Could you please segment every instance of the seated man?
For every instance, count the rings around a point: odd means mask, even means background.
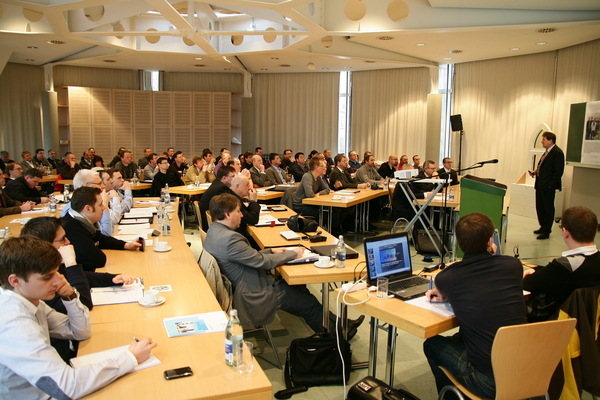
[[[12,162],[14,163],[10,163],[6,164],[6,173],[8,174],[7,181],[8,182],[10,182],[18,178],[23,176],[23,169],[20,163]]]
[[[147,166],[150,161],[152,153],[153,154],[157,154],[152,152],[151,148],[145,148],[144,151],[144,156],[139,159],[137,164],[139,169],[143,169]]]
[[[417,176],[417,179],[434,179],[438,177],[436,173],[436,167],[435,162],[431,160],[427,160],[424,164],[422,170],[420,170]],[[419,183],[418,180],[411,184],[411,188],[416,198],[421,199],[425,198],[425,193],[429,192],[433,190],[435,186],[433,183]]]
[[[443,167],[436,171],[440,179],[446,180],[448,178],[452,180],[449,186],[458,185],[459,183],[458,175],[456,171],[451,168],[453,163],[452,158],[446,157],[443,160]]]
[[[530,322],[545,320],[553,316],[562,304],[575,289],[600,285],[600,254],[594,242],[598,224],[597,217],[593,211],[585,207],[576,206],[568,209],[563,213],[561,224],[562,237],[568,248],[559,258],[553,259],[546,267],[527,268],[524,273],[523,288],[533,294],[528,302],[528,318]]]
[[[185,163],[185,158],[182,151],[178,151],[174,153],[173,163],[172,161],[170,164],[170,170],[175,172],[179,174],[180,177],[183,177],[188,167],[186,161]]]
[[[280,168],[281,164],[281,159],[278,153],[270,153],[269,158],[271,165],[265,172],[268,179],[268,183],[267,186],[272,185],[278,185],[287,183],[285,175],[287,173]]]
[[[305,156],[303,152],[299,152],[295,154],[295,161],[289,166],[288,172],[291,173],[294,178],[295,182],[300,182],[303,176],[308,170],[306,163]]]
[[[449,301],[460,324],[460,332],[451,337],[437,336],[427,339],[424,343],[424,351],[436,381],[438,392],[445,386],[452,384],[439,367],[446,367],[461,384],[476,395],[485,398],[495,398],[495,385],[491,360],[491,350],[496,332],[500,327],[527,323],[522,283],[522,265],[518,259],[508,256],[495,256],[495,246],[493,241],[494,225],[487,215],[474,213],[462,217],[457,223],[455,230],[458,243],[465,254],[462,261],[452,264],[437,275],[435,279],[436,288],[426,293],[427,299],[433,302]]]
[[[28,151],[24,151],[20,154],[22,155],[22,160],[20,163],[24,171],[25,172],[31,169],[37,169],[37,167],[33,160],[32,153]]]
[[[3,215],[19,214],[24,211],[29,211],[34,208],[35,202],[29,201],[22,203],[19,201],[14,200],[7,195],[2,189],[5,183],[5,177],[3,172],[0,168],[0,217],[5,216]]]
[[[370,183],[371,186],[381,185],[384,181],[384,179],[377,171],[375,167],[375,160],[374,155],[370,154],[365,157],[364,161],[364,165],[359,168],[356,172],[355,178],[357,182],[366,183]]]
[[[304,205],[301,201],[305,198],[310,198],[317,197],[322,194],[327,194],[331,191],[322,178],[325,174],[327,170],[327,165],[325,160],[317,157],[312,157],[309,162],[309,172],[305,173],[294,195],[293,202],[294,210],[304,216],[311,216],[317,218],[319,214],[319,206],[309,205]]]
[[[143,171],[144,179],[147,180],[153,180],[155,175],[158,171],[157,163],[158,157],[157,153],[152,153],[147,157],[148,163],[144,166]],[[146,159],[146,156],[142,158]]]
[[[112,191],[111,196],[117,196],[122,205],[122,209],[123,213],[130,211],[133,206],[133,200],[131,186],[129,182],[125,180],[120,171],[116,169],[111,169],[109,173],[112,179]]]
[[[226,150],[222,150],[220,154],[221,154],[218,158],[217,163],[213,171],[213,174],[217,174],[219,169],[223,166],[227,165],[227,162],[232,158],[230,153]]]
[[[386,178],[392,178],[394,177],[394,173],[398,168],[398,156],[396,155],[390,155],[388,158],[388,162],[381,165],[378,170],[378,173],[381,177]]]
[[[227,276],[232,283],[234,290],[234,306],[237,310],[242,325],[248,327],[265,325],[272,322],[277,308],[303,318],[313,331],[320,332],[323,328],[322,323],[323,307],[304,285],[289,285],[282,279],[278,279],[270,272],[277,267],[302,255],[304,251],[299,247],[292,251],[281,248],[266,249],[259,251],[252,248],[245,237],[236,232],[242,217],[240,200],[236,196],[225,193],[212,198],[210,202],[210,211],[214,222],[208,231],[204,245],[206,250],[215,257],[223,274]],[[364,318],[349,322],[348,339],[356,334],[356,330]],[[330,314],[330,319],[335,317]]]
[[[35,150],[35,156],[33,159],[33,161],[37,168],[43,167],[41,168],[51,167],[51,165],[47,159],[45,157],[45,153],[44,149],[40,148],[39,148]]]
[[[270,182],[268,177],[265,172],[265,167],[263,164],[263,158],[259,155],[253,155],[252,158],[252,166],[249,170],[253,183],[253,187],[257,188],[269,186]]]
[[[194,184],[197,176],[199,183],[209,183],[213,182],[216,178],[214,174],[209,171],[209,167],[204,158],[196,155],[193,159],[192,166],[188,170],[186,174],[187,179]]]
[[[71,209],[62,219],[62,224],[69,240],[74,246],[78,264],[82,266],[84,270],[94,272],[98,268],[104,267],[106,263],[106,256],[101,249],[127,250],[136,250],[142,245],[136,241],[130,242],[125,242],[103,234],[100,231],[97,224],[100,220],[105,207],[103,203],[100,189],[89,187],[82,187],[75,190],[71,199]]]
[[[67,152],[64,157],[64,162],[58,171],[58,172],[64,180],[68,180],[73,179],[75,175],[82,167],[76,162],[76,158],[74,154],[70,152]]]
[[[43,175],[41,171],[35,168],[33,168],[26,171],[23,176],[8,183],[5,188],[6,193],[14,200],[17,200],[23,203],[28,201],[35,202],[36,204],[49,203],[49,198],[42,195],[42,194],[36,187],[39,183]]]
[[[252,182],[249,176],[242,174],[237,174],[231,181],[231,190],[241,201],[241,205],[240,209],[243,216],[241,220],[239,228],[236,231],[249,238],[250,236],[247,230],[247,225],[253,225],[258,223],[260,214],[260,205],[257,201],[257,191],[252,187]]]
[[[159,170],[155,175],[153,181],[150,196],[157,197],[161,195],[161,191],[167,184],[171,187],[180,186],[185,185],[181,178],[179,174],[175,171],[169,169],[170,165],[167,158],[163,157],[159,157],[157,161],[157,165]]]
[[[412,165],[408,162],[408,156],[406,155],[402,155],[400,158],[399,165],[398,163],[397,170],[401,170],[414,169]]]
[[[80,165],[82,169],[91,169],[95,167],[93,160],[93,156],[91,152],[92,151],[86,150],[83,155],[81,161],[79,165]]]
[[[350,171],[351,173],[355,172],[361,167],[361,163],[359,161],[359,157],[358,153],[354,150],[349,151],[349,167],[354,171]]]
[[[206,232],[209,227],[206,218],[206,211],[209,211],[210,200],[217,195],[224,193],[234,194],[234,192],[230,189],[232,180],[236,176],[235,171],[232,167],[222,167],[219,171],[218,175],[200,199],[200,207],[202,222],[202,229]]]
[[[133,343],[116,357],[77,368],[73,368],[66,364],[50,344],[50,337],[80,340],[90,338],[91,326],[88,309],[79,301],[79,295],[57,270],[62,261],[60,253],[49,243],[31,236],[6,239],[0,248],[0,310],[0,327],[0,377],[0,398],[42,399],[50,397],[60,399],[79,398],[95,391],[134,369],[140,363],[147,360],[156,344],[147,338]],[[68,314],[66,315],[53,311],[43,300],[52,300],[58,292]]]
[[[133,154],[130,150],[126,150],[120,159],[120,161],[115,164],[114,169],[120,172],[124,179],[129,180],[136,176],[138,167],[133,160]]]

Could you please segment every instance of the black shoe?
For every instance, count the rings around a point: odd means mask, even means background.
[[[532,232],[535,234],[539,234],[538,235],[543,233],[543,231],[540,227],[540,229],[538,229]]]
[[[543,233],[539,235],[535,238],[539,240],[549,239],[550,235],[546,233]]]
[[[348,320],[347,330],[347,334],[346,337],[348,341],[352,340],[357,333],[357,331],[358,327],[362,324],[365,318],[365,316],[364,315],[360,315],[357,319],[353,320]]]

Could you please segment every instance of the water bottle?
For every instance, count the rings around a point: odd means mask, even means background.
[[[450,187],[448,199],[450,201],[454,201],[455,197],[454,188],[452,187]]]
[[[293,173],[290,178],[290,185],[295,185],[295,179]]]
[[[57,201],[55,196],[52,192],[49,197],[50,201],[49,210],[51,213],[55,213],[57,210]]]
[[[344,242],[343,235],[340,235],[339,238],[338,243],[335,250],[336,250],[336,254],[335,265],[338,268],[343,268],[345,267],[346,257],[346,247]]]
[[[161,197],[161,199],[159,205],[157,209],[157,221],[161,228],[162,230],[162,223],[164,218],[165,212],[164,198]]]
[[[171,229],[171,225],[170,220],[165,210],[162,221],[162,235],[166,237],[169,236],[170,236]]]
[[[66,185],[65,183],[63,193],[64,198],[64,202],[67,203],[70,201],[69,195],[70,197],[69,185]]]
[[[225,330],[225,361],[228,366],[237,366],[239,359],[239,344],[243,339],[243,329],[238,318],[236,309],[232,309],[230,312],[230,318]]]
[[[167,184],[165,184],[165,203],[167,205],[171,204],[170,203],[170,198],[169,185]]]

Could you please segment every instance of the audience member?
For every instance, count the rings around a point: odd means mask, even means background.
[[[286,172],[280,168],[281,163],[281,159],[278,153],[270,153],[269,159],[271,166],[265,171],[267,178],[266,186],[273,185],[283,184],[288,183],[285,176]]]
[[[170,164],[172,164],[174,162],[175,158],[175,150],[173,147],[169,147],[167,150],[167,156],[169,163]]]
[[[143,171],[144,179],[147,180],[153,180],[156,173],[158,172],[158,168],[157,164],[158,156],[156,153],[152,153],[147,157],[148,163],[144,166]]]
[[[6,167],[6,171],[8,175],[8,182],[10,182],[18,178],[23,176],[23,169],[20,163],[14,162],[13,163],[9,163]]]
[[[43,176],[42,172],[36,168],[32,168],[25,172],[23,176],[8,183],[5,188],[6,192],[11,199],[20,201],[22,203],[30,201],[38,204],[47,203],[49,202],[49,198],[45,196],[35,187],[39,185],[40,180]]]
[[[373,187],[383,183],[384,179],[377,171],[375,167],[375,159],[373,154],[366,156],[364,165],[359,168],[356,172],[355,178],[357,182],[365,183],[369,183]]]
[[[120,171],[113,169],[109,171],[112,179],[112,189],[118,197],[122,205],[122,210],[124,213],[130,211],[133,206],[133,199],[131,187],[130,183],[127,181],[125,181]],[[112,192],[111,195],[112,198]]]
[[[202,225],[202,229],[206,232],[208,229],[208,222],[206,218],[206,211],[209,211],[210,200],[217,195],[224,193],[235,194],[231,189],[231,182],[236,175],[235,170],[231,167],[222,167],[215,179],[200,199],[200,206]]]
[[[418,172],[417,178],[422,179],[426,179],[437,178],[436,171],[436,167],[435,162],[431,160],[427,160],[424,164],[424,168]],[[411,184],[413,193],[415,194],[416,198],[421,199],[425,198],[425,193],[429,192],[433,190],[435,185],[432,183],[420,183],[417,181]]]
[[[402,155],[400,158],[400,160],[397,169],[399,170],[403,170],[414,169],[412,165],[408,162],[408,156],[406,155]]]
[[[449,184],[451,186],[460,184],[459,183],[458,175],[456,171],[451,168],[453,163],[452,158],[446,157],[443,160],[443,167],[436,171],[439,177],[439,178],[445,180],[449,177],[453,181]]]
[[[207,171],[214,174],[214,170],[215,166],[214,159],[212,156],[212,152],[208,149],[204,149],[202,153],[202,158],[204,159],[205,163],[207,166]]]
[[[285,170],[289,173],[290,173],[289,169],[294,160],[293,158],[293,154],[291,149],[285,149],[283,153],[283,156],[281,164],[281,168]]]
[[[326,149],[323,151],[323,155],[327,163],[330,167],[333,167],[335,165],[333,160],[332,158],[332,154],[330,149]]]
[[[167,158],[161,157],[157,161],[159,171],[155,174],[153,181],[150,196],[157,197],[161,195],[161,191],[167,184],[171,187],[180,186],[185,185],[178,173],[174,171],[169,169],[170,166]]]
[[[257,155],[261,157],[265,170],[270,167],[270,164],[268,160],[264,159],[263,151],[262,147],[256,147],[255,150],[255,155]],[[253,163],[254,165],[254,161],[252,161]],[[252,160],[254,160],[253,158]]]
[[[95,167],[100,167],[104,168],[104,164],[103,159],[102,157],[96,154],[95,149],[91,147],[88,150],[91,154],[93,158],[93,163]]]
[[[59,171],[58,171],[62,178],[66,180],[72,180],[77,172],[81,169],[81,166],[76,162],[76,158],[74,154],[70,152],[67,152],[64,157],[64,161]]]
[[[170,165],[170,169],[173,171],[178,173],[180,177],[181,177],[185,176],[186,171],[188,167],[184,157],[183,153],[184,152],[178,151],[174,154],[173,161]]]
[[[91,169],[95,167],[93,160],[93,156],[91,152],[92,151],[86,150],[83,155],[82,159],[80,163],[81,169]]]
[[[388,162],[381,165],[378,170],[378,173],[381,177],[386,178],[392,178],[394,177],[394,173],[398,168],[398,156],[396,155],[390,155],[388,158]]]
[[[156,154],[152,152],[151,148],[145,148],[144,151],[144,156],[139,159],[137,164],[139,169],[144,169],[149,163],[151,158],[151,154]]]
[[[421,157],[418,155],[413,155],[412,159],[413,161],[413,168],[419,170],[419,171],[423,171],[423,167],[420,165],[421,161]]]
[[[303,152],[299,152],[294,155],[295,160],[290,166],[288,172],[292,174],[296,182],[300,182],[303,176],[308,170],[306,163],[305,156]]]
[[[314,157],[309,160],[309,172],[304,174],[296,191],[293,200],[294,210],[302,215],[307,216],[318,217],[319,213],[319,206],[307,205],[302,203],[302,199],[317,197],[322,194],[327,194],[331,191],[322,178],[325,174],[327,167],[326,161],[322,160],[317,157]]]
[[[186,174],[187,179],[191,182],[196,182],[197,178],[199,183],[209,183],[215,181],[215,174],[208,172],[208,165],[203,158],[199,156],[195,156],[193,159],[193,164],[188,170]]]
[[[527,300],[528,310],[528,318],[530,322],[540,321],[553,317],[563,302],[578,288],[596,286],[600,285],[600,255],[594,241],[598,225],[597,215],[587,207],[576,206],[568,209],[563,212],[560,226],[563,239],[569,250],[563,252],[561,257],[555,258],[546,267],[527,268],[524,272],[523,289],[531,292],[531,300]]]
[[[51,167],[51,165],[45,157],[45,153],[44,149],[40,148],[39,148],[35,150],[35,156],[33,159],[33,161],[37,168],[44,168]]]
[[[264,186],[269,186],[269,181],[268,177],[265,172],[265,167],[263,164],[263,160],[261,156],[257,154],[257,155],[252,156],[252,164],[253,166],[249,169],[253,184],[255,188],[266,187]]]
[[[231,155],[228,151],[224,151],[223,153],[222,151],[219,160],[215,166],[213,173],[216,175],[221,167],[227,164],[227,162],[231,159]]]
[[[138,166],[133,162],[133,154],[130,150],[123,151],[123,155],[120,160],[114,167],[114,169],[120,172],[123,178],[123,179],[130,180],[137,175]]]
[[[47,151],[49,155],[47,159],[53,169],[58,170],[62,162],[57,156],[56,150],[52,149],[51,149]]]
[[[7,195],[2,189],[5,183],[5,177],[3,172],[0,168],[0,217],[7,215],[15,214],[19,214],[24,211],[28,211],[32,210],[35,204],[33,201],[27,201],[23,203],[19,201],[14,200]]]
[[[0,387],[0,397],[29,399],[38,398],[79,398],[95,391],[134,369],[138,364],[149,358],[151,350],[157,345],[149,339],[133,342],[130,347],[113,358],[91,364],[78,368],[73,368],[66,364],[50,344],[50,337],[79,340],[89,339],[91,332],[91,326],[88,309],[81,303],[77,292],[57,270],[62,261],[61,255],[51,244],[31,235],[5,240],[0,249],[0,307],[3,311],[0,315],[0,363],[0,374],[3,378]],[[68,315],[54,312],[43,300],[51,300],[57,293],[61,296]]]
[[[21,165],[23,169],[24,173],[25,172],[31,169],[37,169],[37,167],[33,160],[33,158],[30,151],[23,151],[21,154],[22,158]]]
[[[361,167],[358,154],[355,150],[351,150],[349,154],[349,167],[353,170],[348,172],[352,173],[355,172]]]
[[[4,150],[0,152],[0,158],[4,163],[6,165],[16,162],[14,160],[10,159],[10,155],[8,151]]]
[[[424,351],[436,381],[438,392],[446,385],[452,384],[439,367],[444,367],[450,371],[459,382],[476,395],[480,397],[494,399],[496,394],[494,378],[491,362],[491,350],[496,332],[500,327],[527,323],[522,281],[522,266],[520,261],[514,257],[493,255],[496,251],[493,239],[494,226],[489,217],[479,213],[465,215],[457,222],[455,231],[458,244],[465,254],[462,261],[450,265],[435,277],[435,288],[427,292],[426,297],[432,302],[449,302],[460,323],[460,332],[451,337],[437,336],[427,339],[424,343]]]
[[[120,147],[118,150],[117,154],[115,155],[111,161],[107,166],[107,168],[112,168],[120,161],[123,156],[124,153],[127,149],[124,147]]]

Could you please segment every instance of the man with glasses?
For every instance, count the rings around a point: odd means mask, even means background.
[[[209,209],[209,204],[211,199],[216,196],[223,193],[235,194],[231,189],[231,183],[236,174],[234,167],[224,166],[219,169],[219,170],[215,179],[200,199],[200,206],[202,222],[202,229],[206,232],[208,229],[208,222],[206,219],[206,213]]]
[[[452,169],[453,162],[451,158],[447,157],[443,159],[443,168],[438,169],[437,173],[440,178],[444,180],[449,176],[452,181],[449,186],[457,185],[459,184],[458,175],[456,171]]]
[[[36,188],[43,176],[42,172],[37,169],[33,168],[25,172],[24,176],[16,179],[8,183],[5,188],[6,192],[12,199],[17,200],[23,203],[29,201],[39,204],[48,203],[50,198],[44,197],[40,191]]]
[[[418,199],[422,199],[425,198],[425,193],[434,190],[434,183],[419,183],[418,180],[411,185],[413,192]],[[427,179],[438,178],[436,174],[436,166],[435,162],[431,160],[425,161],[423,170],[417,175],[417,179]]]
[[[167,183],[171,187],[180,186],[185,185],[178,173],[174,171],[169,169],[170,165],[168,159],[164,157],[160,157],[157,161],[158,168],[159,170],[154,177],[154,178],[151,190],[151,196],[156,197],[161,196],[161,191]]]
[[[23,176],[23,169],[20,163],[14,162],[13,163],[9,163],[6,167],[6,171],[8,175],[8,182],[10,182],[18,178]]]
[[[0,168],[0,217],[5,216],[3,215],[19,214],[24,211],[28,211],[32,209],[35,203],[30,201],[22,203],[18,201],[11,199],[2,189],[5,183],[5,177],[3,172]]]

